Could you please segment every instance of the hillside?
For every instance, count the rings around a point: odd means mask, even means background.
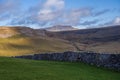
[[[48,33],[49,36],[63,39],[67,40],[73,43],[81,50],[95,51],[100,52],[104,52],[115,53],[117,53],[115,52],[120,53],[120,45],[119,47],[120,43],[120,26],[109,26],[111,27],[97,28],[91,29],[87,29],[79,30],[69,31],[55,32],[51,34]]]
[[[21,55],[32,54],[36,53],[49,52],[60,52],[72,50],[74,51],[75,49],[68,41],[54,38],[47,37],[44,30],[36,30],[26,27],[0,27],[0,56],[12,56]]]
[[[11,56],[22,55],[39,53],[48,52],[56,52],[73,51],[92,51],[102,53],[120,53],[120,26],[112,26],[103,28],[85,29],[80,30],[66,31],[54,32],[48,31],[41,29],[34,29],[27,27],[15,26],[17,27],[0,27],[0,56]]]
[[[0,57],[0,80],[119,80],[120,78],[120,74],[119,72],[111,71],[106,69],[100,68],[94,67],[96,66],[91,66],[86,64],[80,63],[61,62],[53,61],[40,61],[28,60],[20,59],[8,58],[4,58]]]

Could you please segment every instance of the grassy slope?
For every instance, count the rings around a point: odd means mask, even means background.
[[[105,69],[97,68],[93,66],[90,66],[82,63],[78,63],[62,62],[46,61],[39,61],[19,59],[5,58],[0,58],[0,80],[120,80],[120,74],[119,72],[109,71]]]
[[[108,42],[101,44],[96,45],[92,45],[88,46],[86,50],[91,51],[99,52],[99,53],[103,52],[104,53],[105,52],[116,53],[120,54],[120,42],[118,41],[114,42]]]
[[[101,52],[115,53],[117,53],[115,52],[120,53],[120,26],[112,26],[110,27],[101,28],[87,29],[79,30],[71,31],[67,31],[57,32],[50,34],[47,35],[51,36],[61,38],[71,41],[75,43],[77,42],[77,46],[80,48],[78,49],[90,51]]]
[[[70,50],[74,50],[74,47],[69,44],[70,43],[62,40],[54,39],[52,39],[48,38],[50,39],[44,38],[31,37],[17,36],[13,36],[15,37],[7,38],[0,38],[0,56],[11,56],[22,55],[35,53],[48,52],[60,52]]]

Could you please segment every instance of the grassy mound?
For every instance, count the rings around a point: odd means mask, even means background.
[[[78,63],[62,62],[46,61],[39,61],[29,60],[21,59],[5,58],[0,58],[0,80],[120,80],[120,74],[119,72],[109,71],[105,69],[97,68],[93,66],[90,66],[82,63]]]

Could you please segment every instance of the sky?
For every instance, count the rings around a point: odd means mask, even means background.
[[[120,0],[0,0],[0,26],[25,26],[35,28],[43,28],[52,26],[57,25],[69,25],[73,26],[77,28],[88,28],[99,27],[115,25],[120,25]]]

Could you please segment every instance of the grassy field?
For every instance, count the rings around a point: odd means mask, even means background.
[[[88,64],[78,63],[63,62],[47,61],[39,61],[29,60],[21,59],[5,58],[1,57],[0,60],[0,80],[120,80],[120,73],[118,72],[111,71],[104,69],[99,68],[92,66],[86,65]]]

